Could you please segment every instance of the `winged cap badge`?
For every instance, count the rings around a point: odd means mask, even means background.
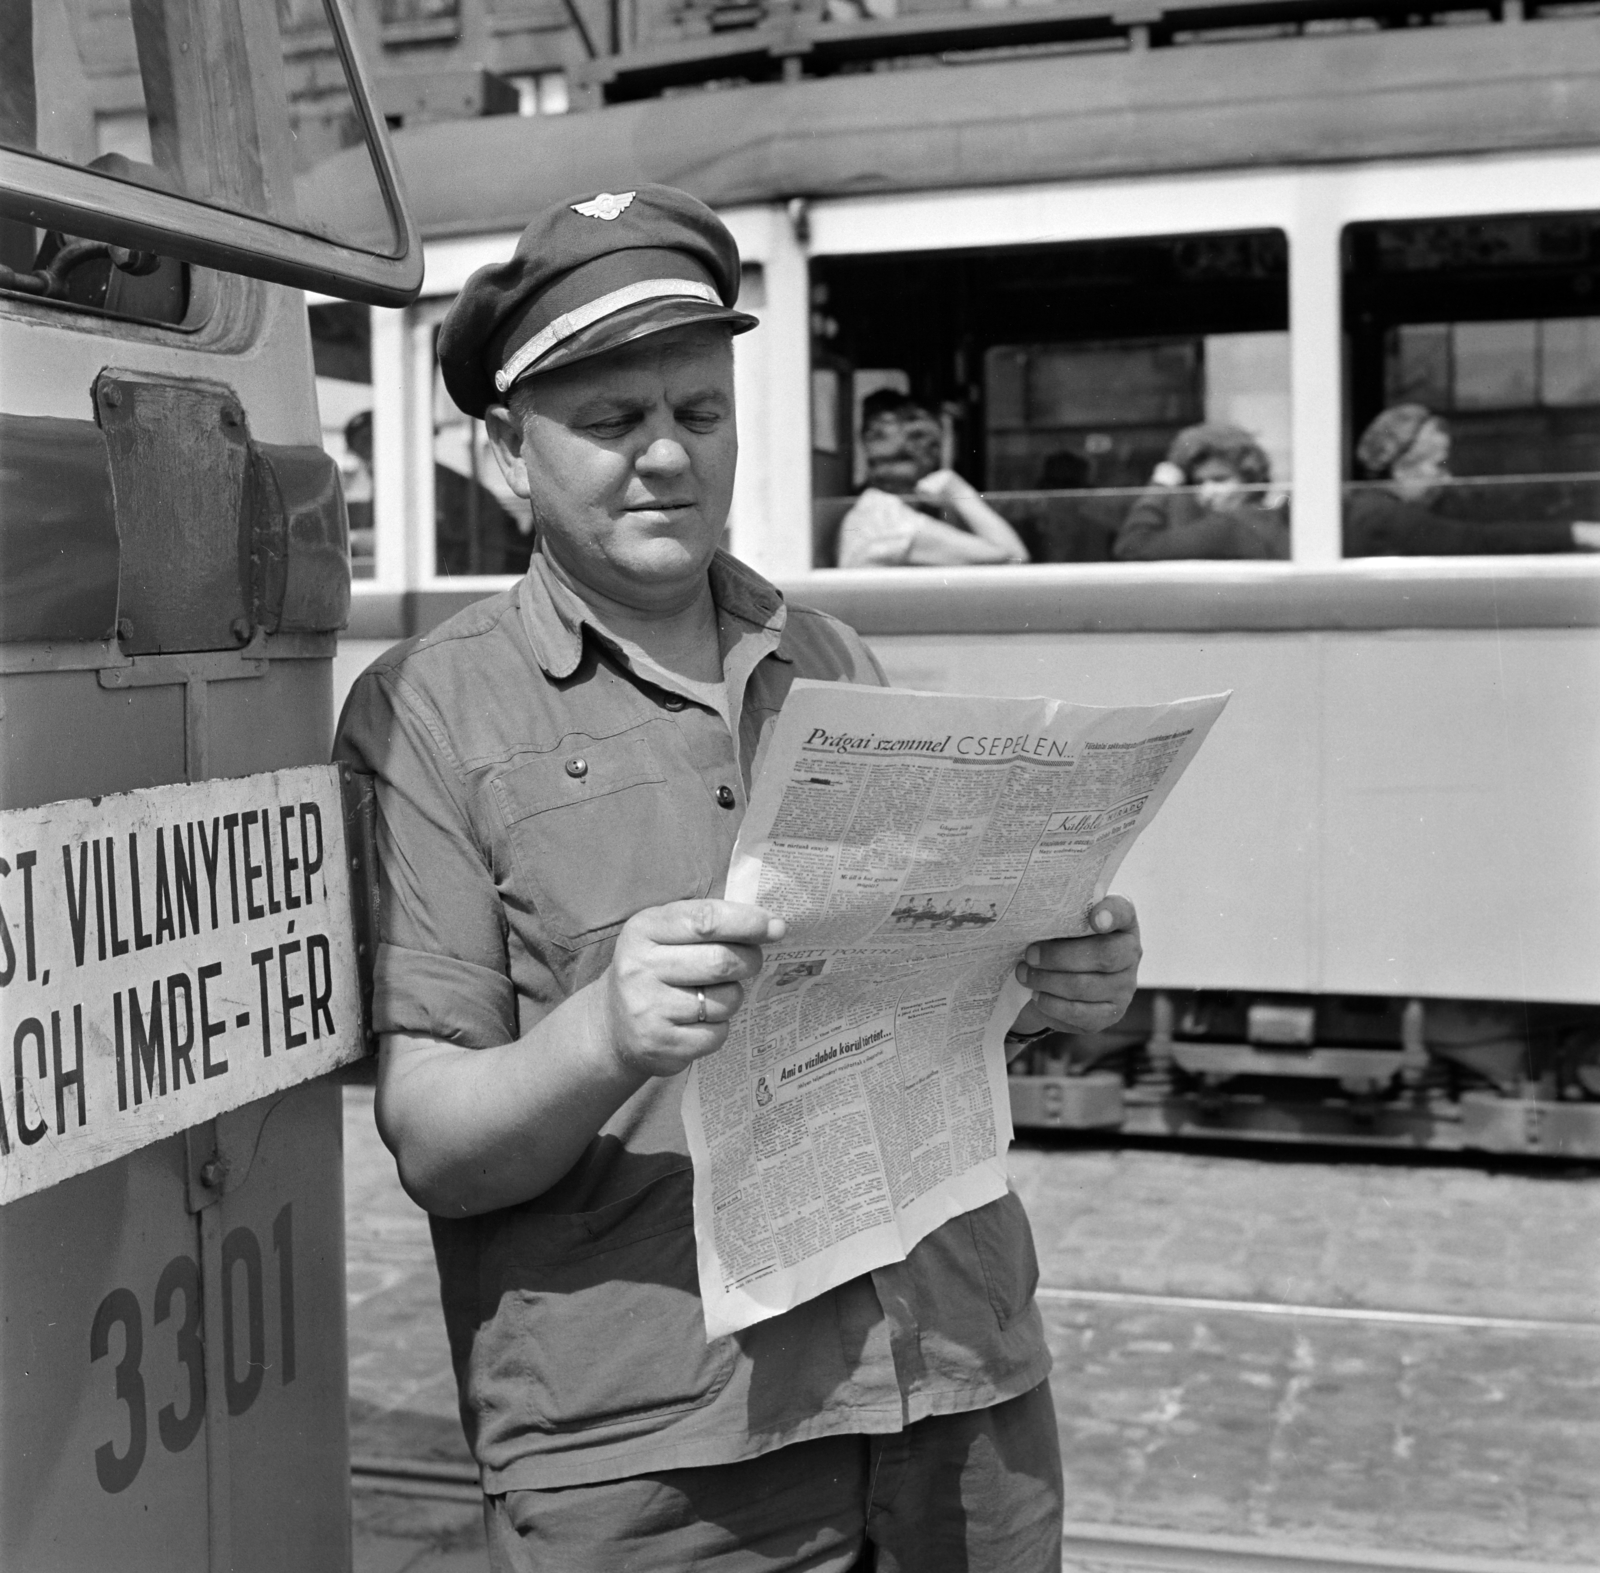
[[[601,192],[591,200],[573,205],[572,210],[580,215],[610,222],[619,217],[635,200],[636,192],[631,191],[622,193]]]

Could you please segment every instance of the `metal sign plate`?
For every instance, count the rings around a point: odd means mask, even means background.
[[[338,770],[324,766],[150,789],[0,813],[0,1203],[10,1202],[357,1058],[364,1046],[345,823]]]

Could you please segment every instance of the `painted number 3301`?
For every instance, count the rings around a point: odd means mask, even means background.
[[[223,1374],[228,1414],[234,1418],[247,1412],[259,1396],[268,1370],[264,1306],[264,1263],[261,1243],[252,1229],[240,1225],[224,1236],[221,1249]],[[126,1407],[128,1434],[124,1449],[109,1439],[94,1450],[97,1481],[107,1493],[119,1493],[133,1484],[144,1462],[148,1440],[148,1408],[143,1371],[144,1331],[140,1301],[132,1290],[120,1286],[106,1295],[96,1310],[90,1332],[90,1363],[110,1357],[113,1327],[121,1329],[121,1356],[114,1368],[114,1396]],[[158,1328],[173,1321],[178,1365],[188,1378],[181,1400],[163,1404],[155,1417],[160,1442],[171,1453],[181,1453],[194,1441],[204,1422],[206,1412],[202,1276],[196,1258],[180,1254],[169,1261],[158,1278],[151,1307],[151,1323]],[[277,1365],[281,1386],[292,1384],[296,1373],[292,1204],[282,1206],[271,1228],[279,1301],[280,1350]],[[242,1279],[245,1328],[238,1327],[236,1284]]]

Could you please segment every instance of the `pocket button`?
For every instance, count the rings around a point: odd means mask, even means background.
[[[582,757],[567,760],[564,767],[567,774],[574,779],[583,779],[588,773],[588,764]]]
[[[735,806],[736,798],[732,789],[726,785],[722,785],[717,788],[716,799],[720,806],[729,810]]]

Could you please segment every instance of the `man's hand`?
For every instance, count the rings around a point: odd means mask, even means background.
[[[1095,933],[1083,937],[1042,941],[1030,946],[1015,976],[1034,991],[1031,999],[1018,1016],[1013,1030],[1023,1034],[1047,1028],[1074,1033],[1089,1033],[1109,1029],[1126,1013],[1136,988],[1138,967],[1142,954],[1136,913],[1130,901],[1111,895],[1091,908],[1090,921]]]
[[[638,912],[621,930],[610,966],[599,981],[600,1005],[609,1049],[621,1067],[638,1076],[671,1076],[721,1046],[744,999],[744,982],[760,972],[763,945],[783,938],[784,922],[756,906],[710,899],[676,902]]]

